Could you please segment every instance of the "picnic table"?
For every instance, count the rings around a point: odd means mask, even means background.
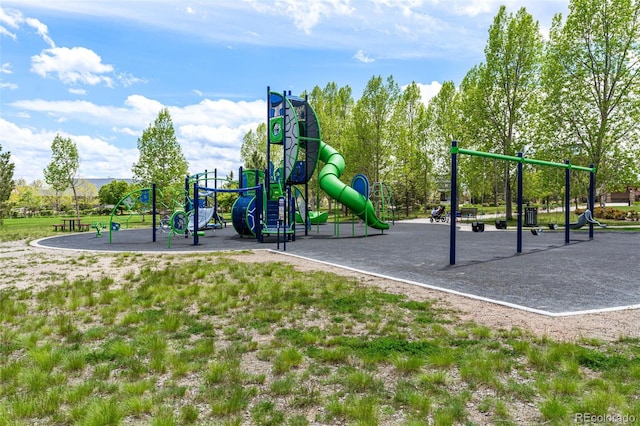
[[[54,230],[56,231],[60,230],[65,231],[88,231],[90,227],[90,224],[82,223],[81,219],[77,218],[62,218],[62,224],[53,224]]]
[[[461,219],[466,218],[467,220],[472,219],[477,219],[477,211],[478,209],[474,207],[462,207],[459,212]]]

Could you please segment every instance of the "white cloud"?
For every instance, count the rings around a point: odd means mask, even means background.
[[[152,113],[151,111],[144,111],[134,108],[120,108],[108,106],[100,106],[90,102],[82,100],[66,101],[50,101],[39,99],[33,100],[23,100],[14,102],[10,104],[13,108],[27,112],[35,112],[44,113],[57,119],[66,117],[71,121],[84,123],[92,125],[103,125],[107,123],[128,126],[134,126],[141,125],[153,119],[153,114],[157,115],[159,108]],[[144,122],[140,122],[144,117]]]
[[[86,84],[84,85],[93,85],[103,84],[111,88],[115,81],[125,87],[144,81],[126,72],[116,72],[113,65],[103,63],[101,57],[94,51],[84,47],[58,47],[50,36],[48,26],[36,18],[24,17],[21,11],[10,9],[0,8],[0,35],[5,35],[15,40],[18,38],[16,31],[25,26],[34,29],[37,33],[49,47],[37,55],[31,56],[31,71],[45,78],[50,77],[55,77],[65,84],[70,85]],[[7,64],[2,64],[1,73],[8,73]],[[15,31],[10,31],[8,27]]]
[[[367,53],[362,50],[358,50],[354,56],[352,57],[355,59],[361,62],[366,63],[371,63],[375,61],[376,60],[367,55]]]
[[[9,37],[16,41],[17,37],[17,36],[13,33],[6,29],[4,26],[0,25],[0,35],[4,35]]]
[[[7,36],[14,40],[18,40],[16,34],[8,29],[7,30],[7,26],[13,29],[18,29],[20,24],[22,21],[22,16],[20,12],[16,10],[6,10],[0,7],[0,34]]]
[[[0,82],[0,89],[7,89],[14,90],[18,89],[18,85],[11,83]]]
[[[81,156],[81,174],[85,177],[101,177],[108,176],[127,177],[131,175],[131,166],[137,159],[136,140],[148,126],[153,124],[163,104],[156,100],[139,95],[132,95],[125,100],[122,106],[102,106],[84,100],[66,101],[26,100],[10,103],[11,107],[19,110],[18,114],[27,118],[31,112],[45,114],[68,128],[80,123],[95,131],[110,132],[107,136],[98,138],[78,132],[65,132],[78,146]],[[181,107],[168,106],[178,140],[193,173],[217,168],[222,176],[231,171],[235,173],[240,164],[240,149],[243,137],[249,130],[253,130],[263,121],[266,104],[264,100],[234,102],[226,100],[203,99],[200,103]],[[12,153],[20,159],[20,167],[16,161],[16,176],[31,179],[39,178],[50,157],[50,144],[56,134],[52,131],[37,132],[4,120],[0,124],[0,144],[9,146]],[[27,147],[31,145],[40,146],[37,152],[21,149],[23,145]],[[116,144],[128,147],[120,149]],[[33,160],[26,156],[27,151]]]
[[[91,50],[83,47],[76,47],[72,48],[62,47],[58,48],[45,49],[40,55],[32,56],[32,68],[30,70],[43,77],[48,77],[53,74],[65,84],[81,84],[96,85],[102,83],[112,87],[113,82],[109,74],[114,71],[113,65],[103,64],[101,57]]]
[[[112,131],[116,133],[119,133],[124,134],[130,136],[139,137],[141,134],[141,132],[132,129],[127,127],[121,128],[116,127],[112,127]]]
[[[86,94],[86,90],[83,89],[71,88],[67,91],[69,91],[69,93],[79,95],[84,95]]]
[[[125,99],[124,106],[101,106],[85,100],[59,101],[49,101],[41,99],[16,101],[9,104],[12,108],[25,111],[44,113],[54,117],[66,117],[70,120],[93,125],[108,123],[115,127],[128,127],[144,129],[156,119],[159,112],[165,105],[158,101],[141,95],[131,95]],[[262,121],[266,107],[266,101],[262,100],[233,102],[225,99],[216,100],[204,99],[199,103],[181,107],[173,106],[167,106],[174,124],[183,125],[206,125],[216,127],[225,126],[236,127],[244,124]]]
[[[212,40],[233,47],[236,43],[303,48],[331,48],[348,52],[363,49],[376,58],[406,58],[460,55],[475,56],[482,53],[487,28],[501,4],[505,4],[511,13],[524,6],[544,26],[557,11],[566,12],[569,0],[326,0],[253,0],[202,2],[192,5],[175,7],[171,0],[157,0],[145,2],[55,0],[30,0],[31,6],[74,14],[83,14],[121,20],[128,20],[172,31],[183,32],[197,38]],[[277,28],[292,30],[286,38]],[[5,3],[20,5],[19,0],[5,0]]]
[[[80,162],[79,177],[101,177],[108,176],[127,177],[131,175],[131,165],[138,155],[137,150],[119,148],[101,139],[82,135],[77,135],[46,130],[36,130],[20,126],[0,118],[0,143],[5,151],[11,151],[11,160],[15,165],[15,178],[24,178],[29,182],[35,179],[43,179],[43,170],[51,160],[51,143],[57,134],[71,138],[78,147]]]
[[[36,30],[36,31],[42,38],[46,44],[53,48],[55,44],[48,34],[48,26],[37,19],[29,17],[25,18],[20,11],[12,9],[5,9],[0,7],[0,34],[8,36],[14,40],[17,40],[17,35],[13,32],[9,31],[6,27],[7,25],[17,31],[22,25],[26,25]]]
[[[27,25],[35,29],[37,32],[43,39],[51,48],[55,48],[55,44],[48,34],[48,27],[37,19],[33,18],[26,18],[25,21]]]
[[[441,83],[437,81],[433,81],[429,84],[425,84],[419,83],[416,85],[420,88],[422,102],[427,105],[430,100],[439,93],[442,87]]]
[[[306,34],[310,34],[312,29],[318,25],[324,20],[329,20],[336,17],[351,16],[356,10],[349,0],[319,0],[309,1],[287,0],[281,0],[274,2],[265,2],[262,0],[244,0],[248,3],[258,12],[274,16],[285,17],[291,19],[295,27]]]
[[[138,78],[129,73],[118,73],[115,77],[120,83],[123,87],[128,87],[133,85],[137,83],[144,83],[147,81],[146,80]]]
[[[13,73],[11,69],[12,68],[10,63],[6,62],[8,63],[3,63],[0,67],[0,73],[5,74],[11,74]]]
[[[482,14],[491,13],[496,13],[499,7],[499,5],[504,3],[504,0],[465,0],[463,1],[457,1],[453,2],[453,9],[456,14],[472,17]]]
[[[168,107],[174,123],[185,125],[190,124],[202,124],[212,126],[225,126],[235,127],[244,123],[250,122],[263,121],[266,109],[266,101],[262,100],[252,101],[243,101],[235,102],[224,99],[216,100],[204,99],[200,103],[183,107]]]

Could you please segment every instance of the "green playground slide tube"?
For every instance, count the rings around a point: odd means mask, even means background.
[[[345,167],[345,162],[342,155],[329,145],[321,141],[319,148],[319,160],[325,164],[319,173],[319,182],[320,188],[324,191],[332,198],[341,203],[350,209],[369,226],[378,229],[384,230],[389,228],[389,224],[380,220],[377,216],[373,204],[369,200],[354,189],[341,182],[339,178],[343,172]]]

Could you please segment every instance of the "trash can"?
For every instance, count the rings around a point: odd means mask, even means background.
[[[525,222],[524,226],[529,227],[538,226],[537,217],[537,208],[535,207],[525,207]]]

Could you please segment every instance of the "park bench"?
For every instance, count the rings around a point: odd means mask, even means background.
[[[82,231],[89,231],[91,226],[91,224],[86,223],[79,223],[78,226],[79,230]]]
[[[460,209],[460,216],[462,220],[462,218],[471,219],[477,219],[477,208],[475,207],[465,207]]]
[[[54,227],[54,231],[62,230],[63,232],[65,229],[65,225],[63,224],[53,224],[52,226]]]

